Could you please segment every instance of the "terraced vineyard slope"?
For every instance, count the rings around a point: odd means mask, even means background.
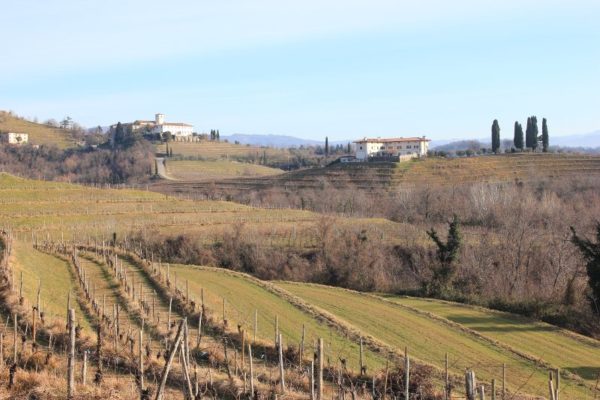
[[[327,167],[295,171],[270,177],[226,179],[210,183],[202,182],[159,182],[153,186],[153,190],[168,193],[191,195],[195,193],[204,193],[218,189],[231,192],[242,192],[250,190],[263,190],[274,188],[290,190],[307,189],[321,189],[328,186],[341,189],[386,190],[392,191],[406,188],[453,185],[464,183],[528,181],[534,179],[539,179],[571,176],[575,177],[600,176],[600,157],[584,155],[550,154],[530,154],[524,153],[451,159],[435,158],[428,158],[397,163],[382,162],[334,164]]]
[[[572,373],[585,380],[590,385],[594,386],[600,374],[600,342],[548,324],[512,314],[461,304],[431,299],[396,297],[387,297],[392,301],[437,315],[464,326],[485,336],[540,359],[552,365]]]
[[[417,309],[374,296],[346,290],[317,285],[289,283],[280,283],[278,285],[320,308],[355,326],[367,334],[398,348],[408,347],[413,355],[419,359],[439,367],[444,365],[445,354],[448,353],[450,361],[450,370],[458,374],[470,368],[474,369],[481,380],[488,383],[494,378],[498,379],[502,378],[502,366],[506,364],[508,390],[513,394],[547,396],[547,383],[548,369],[563,366],[554,364],[542,357],[548,352],[534,353],[529,357],[506,344],[489,339],[470,329],[468,324],[462,325],[422,312]],[[584,398],[593,394],[593,385],[578,376],[570,375],[562,381],[564,398]],[[572,339],[565,336],[564,341],[566,346],[573,345]],[[540,350],[539,345],[528,351]],[[552,336],[548,336],[551,344]]]

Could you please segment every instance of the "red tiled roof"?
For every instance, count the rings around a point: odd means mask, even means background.
[[[413,142],[417,141],[422,142],[428,142],[432,140],[421,137],[401,137],[399,138],[366,138],[354,141],[354,143],[381,143],[404,142]]]

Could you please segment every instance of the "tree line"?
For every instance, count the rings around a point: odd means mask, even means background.
[[[542,152],[548,152],[549,148],[549,134],[546,117],[542,119],[542,131],[541,135],[539,134],[538,121],[536,116],[527,117],[527,121],[525,133],[520,122],[516,121],[514,125],[513,148],[519,151],[523,151],[527,149],[534,152],[541,146]],[[492,124],[491,132],[492,146],[492,152],[497,153],[500,151],[501,144],[500,135],[500,128],[498,120],[496,118]]]

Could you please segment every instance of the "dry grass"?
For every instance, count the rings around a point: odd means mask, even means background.
[[[65,148],[75,146],[75,140],[68,131],[42,124],[35,123],[20,119],[4,111],[0,111],[0,132],[8,132],[29,133],[29,143],[40,145],[55,145],[60,148]]]
[[[173,156],[198,157],[207,160],[211,160],[232,159],[237,157],[252,158],[257,161],[266,154],[268,160],[287,161],[290,154],[287,150],[268,147],[248,146],[244,145],[224,142],[203,141],[201,142],[169,142],[169,147],[173,152]],[[166,144],[161,144],[157,146],[157,152],[162,153],[166,152]]]
[[[255,164],[243,163],[235,161],[220,160],[208,161],[182,160],[168,160],[166,169],[168,174],[175,179],[189,181],[206,181],[242,177],[252,177],[276,175],[282,173],[282,170],[277,169]]]

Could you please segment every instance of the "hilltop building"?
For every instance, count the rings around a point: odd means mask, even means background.
[[[373,158],[397,158],[401,160],[426,156],[428,152],[430,140],[424,137],[376,138],[365,138],[355,141],[355,155],[357,160],[362,161],[367,161]]]
[[[168,132],[170,132],[176,140],[188,138],[193,135],[193,125],[179,122],[165,122],[165,115],[159,113],[155,115],[155,120],[137,120],[133,122],[121,124],[126,129],[131,129],[132,132],[145,132],[153,134],[161,134]],[[112,131],[116,128],[116,124],[110,127]]]
[[[13,144],[24,144],[28,143],[28,134],[26,133],[22,133],[9,132],[5,133],[0,133],[0,142],[4,143]]]

